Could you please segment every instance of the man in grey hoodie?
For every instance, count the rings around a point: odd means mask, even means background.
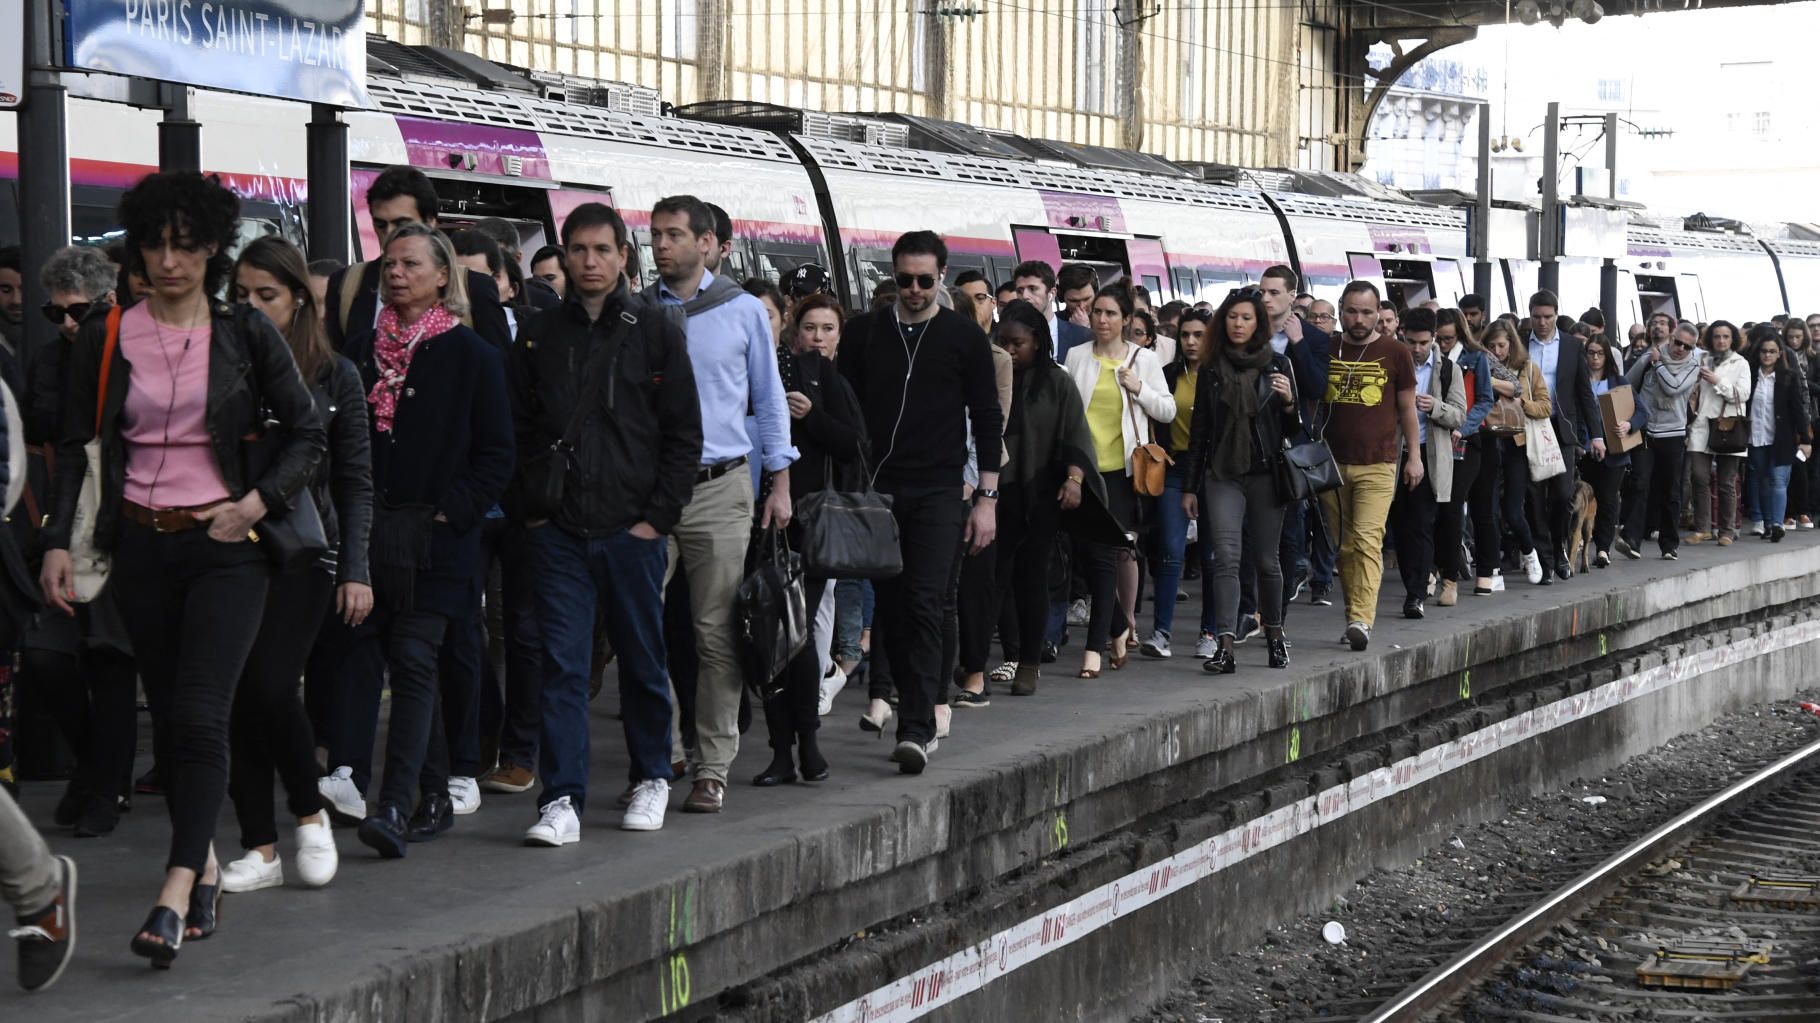
[[[1623,538],[1632,551],[1639,550],[1648,530],[1656,528],[1662,559],[1678,560],[1682,472],[1686,446],[1686,432],[1691,396],[1697,387],[1704,356],[1697,350],[1697,334],[1691,324],[1676,327],[1665,343],[1652,347],[1647,355],[1636,358],[1626,377],[1648,415],[1644,446],[1633,452],[1632,471],[1636,478],[1636,498],[1625,508]]]
[[[702,459],[692,496],[671,538],[672,561],[686,574],[700,666],[696,694],[696,757],[693,786],[682,807],[687,812],[720,812],[730,766],[739,749],[738,718],[743,679],[734,639],[734,600],[742,576],[752,527],[754,497],[746,462],[755,456],[776,479],[762,509],[761,526],[784,528],[792,517],[788,470],[798,453],[791,443],[789,417],[768,317],[761,303],[730,279],[707,270],[708,257],[719,246],[712,209],[695,196],[666,197],[652,209],[651,228],[654,261],[660,277],[654,292],[659,303],[682,306],[687,318],[687,343],[700,404],[703,440]],[[757,421],[760,444],[756,452],[744,426],[748,408]],[[648,372],[655,368],[627,366],[625,372]]]

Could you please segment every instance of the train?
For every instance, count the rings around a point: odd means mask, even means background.
[[[548,74],[369,37],[369,109],[347,112],[353,257],[370,260],[379,246],[364,212],[364,189],[389,164],[417,165],[437,184],[445,225],[498,216],[517,225],[526,257],[558,236],[567,214],[583,202],[608,202],[624,214],[649,281],[649,209],[664,195],[686,191],[723,206],[734,220],[736,244],[725,266],[735,276],[780,279],[805,262],[827,267],[848,304],[861,308],[889,272],[889,246],[904,231],[930,228],[947,239],[951,276],[971,269],[1001,283],[1023,259],[1087,263],[1103,276],[1126,275],[1147,287],[1155,302],[1217,300],[1275,263],[1295,267],[1309,292],[1333,300],[1348,279],[1367,279],[1405,308],[1432,299],[1451,305],[1473,288],[1467,197],[1400,192],[1350,174],[1185,165],[1144,154],[1025,138],[907,114],[841,115],[741,103],[706,103],[676,111],[650,91]],[[1746,225],[1705,216],[1669,217],[1589,199],[1566,209],[1559,288],[1565,312],[1599,304],[1601,265],[1609,258],[1617,269],[1619,321],[1640,322],[1659,311],[1698,321],[1717,314],[1746,319],[1820,310],[1820,240],[1798,224]],[[243,236],[277,233],[305,244],[307,105],[198,88],[191,115],[202,124],[204,165],[243,197]],[[160,111],[72,97],[69,126],[73,233],[79,241],[102,242],[117,232],[113,211],[124,188],[155,168]],[[1492,313],[1522,309],[1538,284],[1535,204],[1500,202],[1485,232],[1493,285],[1485,298]],[[18,238],[17,118],[0,115],[0,243]]]

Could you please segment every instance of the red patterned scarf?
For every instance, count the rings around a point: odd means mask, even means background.
[[[388,305],[383,308],[378,319],[374,354],[379,377],[368,397],[373,413],[375,428],[381,432],[390,432],[393,426],[398,396],[404,385],[414,355],[422,340],[447,332],[459,324],[459,320],[438,303],[433,306],[414,323],[408,326],[402,324],[394,307]]]

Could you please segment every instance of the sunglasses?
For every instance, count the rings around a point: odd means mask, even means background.
[[[1253,299],[1262,298],[1263,294],[1261,288],[1254,286],[1247,286],[1234,289],[1230,292],[1230,297],[1241,299]]]
[[[62,306],[47,301],[42,305],[41,310],[45,316],[52,324],[61,326],[66,315],[79,324],[86,316],[92,307],[93,303],[87,302],[74,303],[67,306]]]
[[[931,274],[914,274],[899,272],[894,275],[895,283],[902,289],[908,289],[914,286],[917,290],[932,290],[936,285],[938,276]]]
[[[1694,346],[1686,343],[1675,341],[1677,342],[1671,342],[1671,347],[1677,350],[1684,351],[1690,351]]]

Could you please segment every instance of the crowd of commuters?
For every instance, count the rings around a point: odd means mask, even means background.
[[[1185,627],[1206,673],[1239,673],[1242,643],[1259,635],[1269,669],[1289,666],[1294,606],[1344,604],[1342,643],[1368,648],[1390,557],[1406,619],[1507,588],[1570,580],[1588,520],[1588,566],[1751,533],[1774,543],[1820,514],[1811,444],[1819,374],[1808,349],[1820,320],[1693,324],[1659,313],[1615,345],[1594,310],[1573,322],[1547,290],[1498,319],[1477,296],[1404,308],[1364,280],[1319,300],[1283,265],[1213,302],[1152,304],[1146,289],[1083,266],[1022,262],[1004,283],[950,269],[944,240],[926,231],[899,237],[867,311],[851,317],[813,264],[777,282],[733,279],[726,212],[689,194],[662,199],[650,213],[652,283],[642,287],[625,221],[601,203],[574,208],[555,243],[525,254],[509,221],[440,225],[437,192],[418,170],[391,168],[365,194],[381,258],[349,267],[313,263],[277,236],[238,246],[238,200],[214,179],[175,173],[147,176],[121,202],[122,249],[69,247],[34,269],[0,251],[0,371],[30,452],[0,552],[22,567],[0,591],[22,704],[37,706],[71,761],[53,822],[80,837],[107,836],[135,797],[162,796],[171,822],[164,878],[131,950],[161,967],[216,930],[221,896],[287,884],[275,794],[282,787],[295,881],[323,887],[340,869],[334,822],[387,860],[447,831],[492,795],[540,790],[527,808],[526,845],[560,847],[581,841],[593,765],[587,709],[604,676],[615,678],[629,769],[616,805],[622,830],[659,830],[683,781],[682,812],[720,812],[748,723],[762,720],[772,757],[751,783],[767,787],[831,776],[816,733],[850,679],[866,679],[861,728],[896,733],[889,757],[904,774],[921,774],[961,708],[989,708],[995,686],[1024,697],[1078,639],[1065,673],[1085,680],[1175,653],[1183,585],[1200,580],[1201,615]],[[740,639],[740,591],[755,556],[809,539],[795,509],[826,491],[887,494],[903,570],[868,580],[810,574],[802,584],[813,633],[771,679],[753,679]],[[0,793],[0,885],[16,909],[25,985],[53,982],[72,938],[76,864],[50,855],[8,795]],[[25,270],[40,274],[60,338],[25,348],[18,297]],[[142,684],[153,723],[152,770],[134,779],[135,687]],[[1289,451],[1332,473],[1332,486],[1298,487]],[[216,854],[222,803],[232,803],[241,854]],[[388,689],[383,765],[372,763]]]

